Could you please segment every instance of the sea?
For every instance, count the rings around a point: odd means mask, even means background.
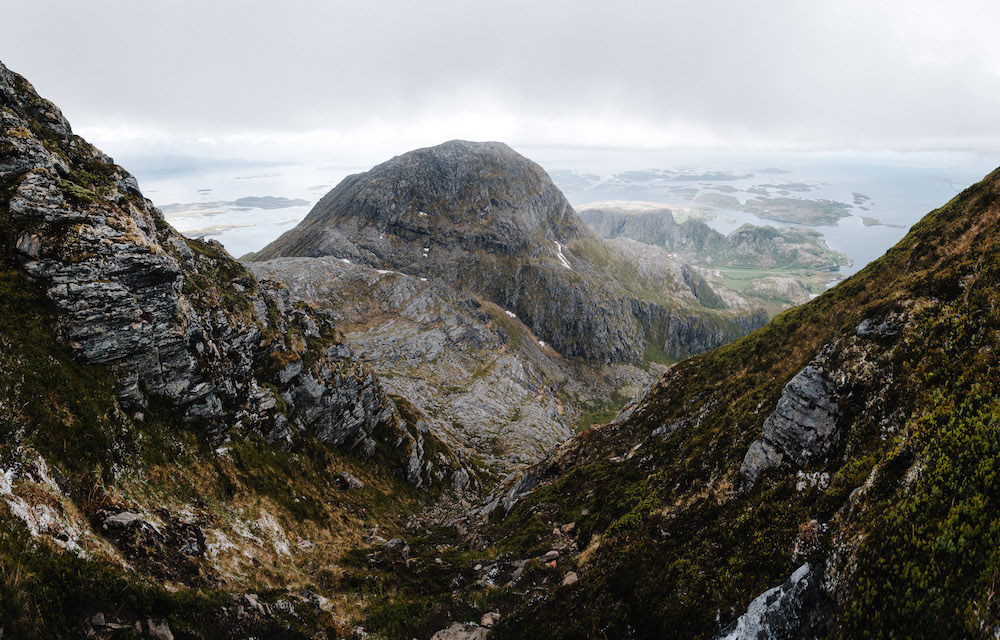
[[[647,202],[682,208],[696,206],[709,225],[725,234],[744,224],[786,226],[796,224],[763,218],[738,206],[755,197],[782,197],[843,203],[847,215],[831,225],[806,225],[820,233],[831,248],[847,255],[852,263],[840,269],[839,276],[848,276],[873,261],[901,239],[916,222],[1000,165],[1000,154],[969,151],[843,151],[809,152],[795,151],[653,150],[522,146],[514,148],[544,168],[575,207],[610,201]],[[376,161],[346,152],[324,158],[296,158],[293,152],[280,159],[255,159],[155,156],[116,159],[135,174],[145,195],[164,211],[166,219],[185,236],[216,238],[236,258],[260,249],[302,220],[317,201],[348,175],[368,170]],[[701,201],[720,194],[729,196],[730,206],[706,206]]]

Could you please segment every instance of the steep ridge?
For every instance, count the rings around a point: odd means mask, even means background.
[[[344,551],[381,538],[379,526],[397,529],[396,514],[420,508],[443,491],[476,488],[476,469],[442,442],[413,405],[386,392],[372,368],[356,360],[329,316],[291,298],[286,287],[258,280],[216,243],[184,239],[140,193],[135,178],[73,132],[59,109],[36,94],[29,83],[0,64],[0,429],[0,635],[14,637],[119,637],[124,628],[155,637],[170,637],[170,624],[193,637],[273,635],[300,637],[307,611],[311,633],[321,626],[338,636],[344,620],[316,590],[333,594],[334,572]],[[292,588],[278,615],[270,613],[276,597],[260,598],[249,592]],[[302,593],[305,584],[325,584]]]
[[[641,362],[647,359],[648,348],[675,359],[728,342],[767,321],[765,312],[749,308],[728,309],[707,293],[712,289],[697,272],[666,256],[667,270],[683,271],[683,277],[654,281],[638,274],[628,255],[604,243],[589,230],[541,168],[501,143],[453,141],[435,147],[413,151],[346,179],[322,199],[299,225],[248,259],[330,256],[415,276],[440,279],[462,287],[515,313],[533,332],[565,356],[601,362]]]
[[[59,333],[82,362],[108,365],[115,373],[123,408],[140,411],[152,401],[161,401],[189,421],[200,421],[219,439],[230,429],[247,429],[262,433],[268,441],[289,440],[295,433],[308,430],[326,443],[359,447],[372,456],[377,446],[370,433],[378,427],[405,431],[394,406],[371,370],[352,360],[350,350],[329,319],[289,300],[287,290],[258,281],[216,243],[186,240],[142,197],[134,178],[77,136],[56,108],[37,97],[23,80],[2,68],[4,155],[0,175],[10,194],[7,206],[15,258],[26,275],[45,286],[47,296],[62,310]]]
[[[1000,460],[1000,380],[994,358],[1000,342],[1000,267],[995,259],[1000,243],[1000,173],[999,169],[923,219],[882,258],[812,302],[779,315],[769,325],[732,344],[674,365],[639,403],[610,424],[585,431],[505,487],[487,507],[492,523],[478,532],[532,577],[506,582],[501,624],[492,637],[542,638],[631,637],[641,638],[992,637],[1000,627],[1000,612],[992,596],[999,566],[996,518],[1000,502],[995,478]]]

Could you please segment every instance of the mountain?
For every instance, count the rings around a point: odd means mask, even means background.
[[[744,305],[731,309],[695,269],[665,254],[656,272],[640,271],[627,253],[601,242],[586,226],[542,169],[502,143],[454,141],[400,155],[364,173],[348,177],[322,199],[301,223],[261,251],[244,258],[259,261],[280,257],[328,256],[418,277],[436,278],[465,289],[515,314],[540,338],[563,355],[602,363],[621,362],[641,363],[655,357],[675,359],[728,342],[767,321],[765,312]]]
[[[1000,246],[1000,173],[999,169],[920,221],[888,254],[812,302],[777,315],[769,325],[732,344],[673,365],[639,403],[610,424],[585,431],[499,490],[485,510],[491,518],[476,534],[490,540],[490,549],[503,550],[505,566],[525,567],[516,580],[505,579],[497,638],[721,638],[992,637],[1000,627],[1000,611],[994,602],[1000,499],[995,478],[1000,460],[1000,380],[995,362],[1000,336],[1000,267],[994,257]],[[476,597],[482,583],[473,583],[461,597]],[[471,552],[470,563],[491,554]]]
[[[333,579],[316,575],[316,566],[331,568],[344,547],[353,547],[366,529],[393,522],[396,513],[421,509],[429,500],[478,488],[477,467],[444,444],[414,405],[388,393],[371,367],[357,360],[328,314],[291,299],[287,288],[257,279],[217,243],[186,239],[175,231],[141,193],[133,176],[74,133],[57,107],[37,95],[28,81],[0,66],[0,426],[0,635],[7,637],[110,637],[133,632],[159,638],[171,637],[170,625],[183,637],[280,634],[297,638],[296,606],[309,611],[313,625],[337,626],[327,603],[295,593],[287,618],[264,616],[255,591]],[[212,587],[225,587],[229,599],[219,600]]]
[[[802,638],[996,637],[998,630],[1000,407],[996,354],[1000,344],[1000,169],[926,217],[896,246],[855,276],[733,343],[670,365],[644,395],[605,424],[586,429],[481,497],[476,490],[489,483],[474,430],[447,429],[445,411],[496,426],[490,414],[516,407],[542,415],[559,400],[582,361],[564,358],[514,311],[459,283],[410,263],[410,275],[370,265],[354,239],[357,255],[272,259],[247,268],[215,243],[185,239],[171,228],[125,170],[75,134],[57,108],[37,95],[29,83],[0,65],[0,574],[1,637],[290,638]],[[470,250],[480,229],[471,223],[442,246],[467,266],[520,264],[521,273],[550,272],[641,300],[639,292],[661,297],[636,310],[682,308],[700,317],[733,318],[747,301],[694,276],[704,273],[656,247],[622,237],[605,244],[574,228],[570,213],[553,219],[514,207],[505,214],[537,222],[512,254]],[[549,436],[529,430],[510,439],[515,448]],[[352,238],[373,238],[368,225],[346,220]],[[419,234],[385,255],[403,254],[426,238]],[[315,236],[342,242],[341,231],[319,227]],[[459,381],[452,400],[434,394]],[[483,169],[486,187],[506,180]]]

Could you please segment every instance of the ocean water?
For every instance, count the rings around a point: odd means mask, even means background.
[[[518,147],[518,151],[542,165],[574,206],[603,201],[645,201],[685,207],[697,203],[697,198],[709,194],[729,195],[741,203],[760,194],[840,202],[850,205],[849,215],[832,226],[809,226],[822,234],[830,247],[846,254],[853,262],[840,273],[849,276],[883,253],[905,235],[910,226],[1000,165],[1000,157],[970,152],[782,152],[668,151]],[[345,157],[288,161],[191,158],[123,158],[118,160],[136,175],[145,194],[165,211],[166,219],[185,235],[215,237],[235,256],[258,250],[298,223],[321,197],[348,175],[369,169],[372,163]],[[742,224],[788,226],[792,223],[769,220],[744,211],[716,207],[709,225],[726,234]],[[278,201],[269,209],[234,205],[239,198],[267,196],[286,199],[288,206]],[[865,226],[862,217],[875,218],[883,225]],[[854,194],[868,198],[856,203]]]
[[[583,150],[567,158],[561,150],[535,149],[540,164],[565,182],[564,192],[574,206],[609,200],[641,200],[685,207],[697,203],[696,197],[710,193],[730,195],[742,203],[759,194],[747,191],[765,185],[804,185],[808,190],[765,189],[769,195],[817,200],[823,199],[850,204],[849,215],[831,226],[803,225],[820,232],[830,247],[849,256],[853,263],[840,269],[841,275],[850,276],[883,254],[906,234],[910,226],[1000,165],[1000,155],[956,151],[918,152],[774,152],[760,153],[594,150]],[[781,227],[793,224],[764,218],[744,211],[716,208],[716,217],[706,223],[725,234],[745,223]],[[672,170],[676,174],[657,181],[622,181],[620,176],[628,171]],[[882,225],[865,226],[863,217],[877,219]],[[856,206],[853,194],[861,194],[869,198]],[[590,184],[573,176],[591,175]],[[713,179],[691,179],[709,174]]]
[[[315,203],[346,176],[371,168],[335,160],[306,163],[293,162],[165,157],[161,158],[115,159],[137,177],[144,195],[164,211],[165,218],[180,232],[191,237],[202,236],[218,240],[236,257],[261,249],[303,219]],[[240,206],[234,203],[240,198],[255,198],[266,197],[286,199],[292,205],[283,207],[279,201],[273,208]]]

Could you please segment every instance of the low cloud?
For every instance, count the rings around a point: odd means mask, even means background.
[[[231,152],[293,145],[365,148],[375,154],[454,138],[501,139],[517,144],[661,147],[814,148],[999,148],[1000,46],[989,29],[1000,21],[1000,8],[992,3],[864,2],[617,2],[511,0],[505,3],[380,0],[358,3],[294,0],[281,4],[227,0],[161,3],[108,0],[83,4],[69,0],[40,0],[5,8],[5,22],[11,26],[0,45],[0,60],[32,80],[40,92],[61,105],[79,130],[99,144],[131,154],[133,148]]]

